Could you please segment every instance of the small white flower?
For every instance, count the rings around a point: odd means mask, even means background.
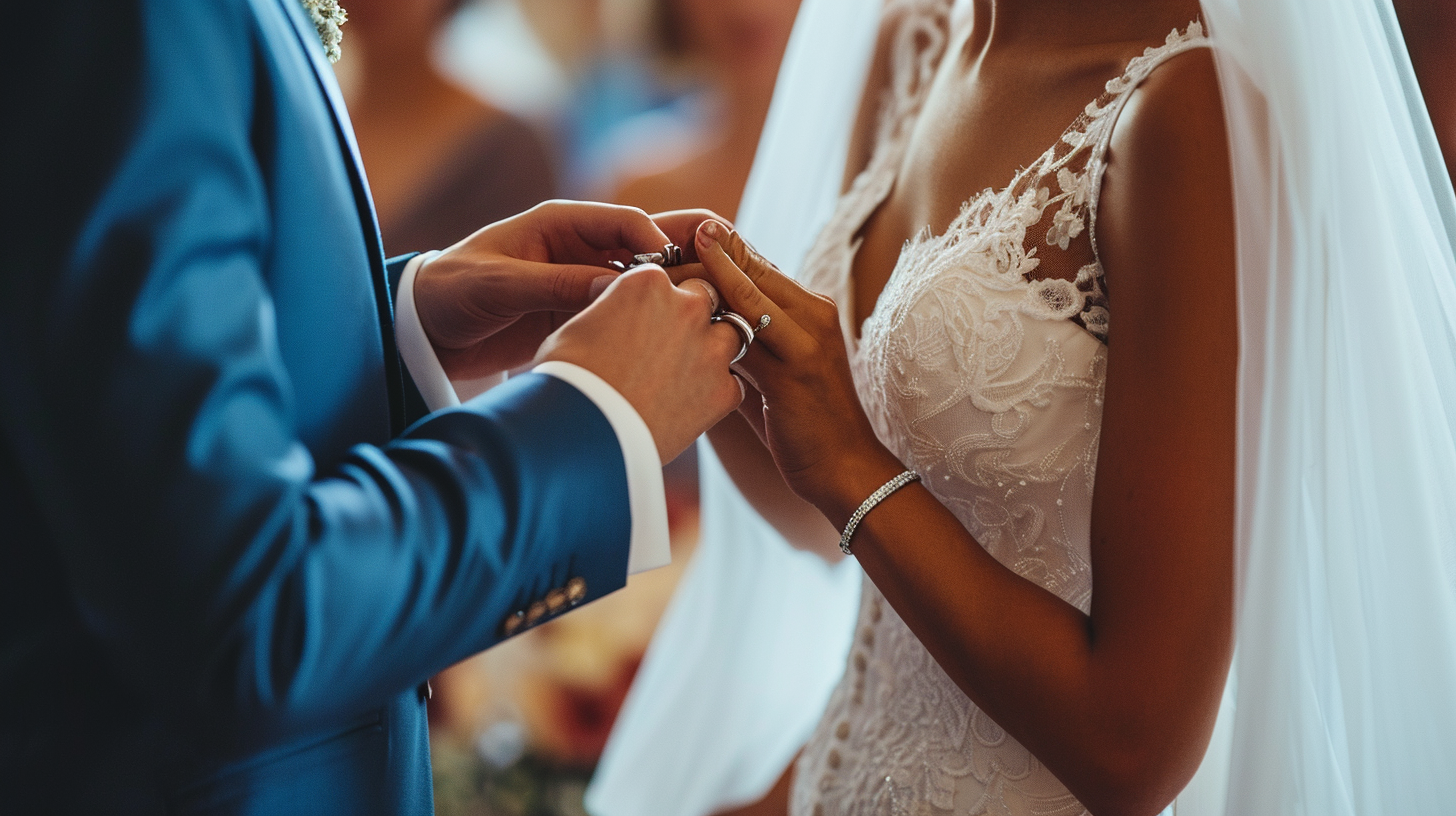
[[[1085,173],[1078,175],[1063,167],[1057,172],[1058,183],[1063,193],[1070,197],[1064,207],[1079,209],[1088,202],[1090,190],[1087,182],[1090,178],[1090,173]]]
[[[336,0],[302,0],[302,5],[308,13],[317,30],[330,62],[337,62],[341,56],[340,46],[342,39],[341,25],[347,21],[347,14]]]
[[[1053,223],[1047,234],[1046,239],[1048,245],[1054,245],[1063,250],[1067,249],[1071,241],[1082,233],[1084,228],[1084,223],[1078,212],[1072,211],[1069,207],[1065,207],[1054,214]]]
[[[1088,308],[1083,314],[1083,321],[1087,331],[1105,343],[1109,334],[1109,312],[1107,308],[1099,305]]]

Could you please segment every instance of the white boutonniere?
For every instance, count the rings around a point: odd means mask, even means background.
[[[315,25],[330,62],[337,62],[341,55],[340,46],[342,39],[341,25],[347,21],[347,14],[336,0],[302,0],[302,4]]]

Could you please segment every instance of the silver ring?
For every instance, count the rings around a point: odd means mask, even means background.
[[[632,267],[646,264],[655,264],[665,267],[677,266],[683,264],[682,248],[669,242],[664,247],[662,252],[647,253],[634,255]]]
[[[738,353],[730,362],[730,366],[736,363],[744,357],[749,347],[755,339],[755,332],[751,324],[744,318],[735,312],[724,310],[710,317],[710,323],[714,323],[726,321],[740,333],[743,339],[741,347]]]

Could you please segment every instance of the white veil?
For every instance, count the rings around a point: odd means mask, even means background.
[[[1236,664],[1205,765],[1176,804],[1178,816],[1398,816],[1456,812],[1456,263],[1456,203],[1389,0],[1201,0],[1216,47],[1230,127],[1238,221],[1241,349],[1238,530],[1239,580]],[[811,728],[841,662],[852,610],[850,576],[785,579],[785,548],[743,503],[709,453],[704,464],[704,548],[654,645],[587,802],[597,816],[654,813],[695,815],[752,799],[768,787]],[[788,55],[746,203],[742,227],[769,257],[800,259],[840,186],[844,139],[879,7],[878,0],[806,0]],[[793,694],[768,694],[762,685],[783,677],[773,654],[811,675]],[[772,738],[733,720],[747,711],[784,725]],[[699,718],[682,687],[711,695],[712,720]],[[814,599],[795,610],[816,620],[760,615],[761,609],[788,610],[795,594]],[[720,662],[702,656],[707,638],[731,643]]]
[[[794,550],[742,498],[705,440],[699,446],[702,504],[700,545],[650,646],[586,795],[586,807],[595,816],[700,816],[758,800],[774,784],[811,734],[846,663],[858,603],[861,573],[851,558],[832,568],[817,556]],[[792,275],[837,202],[847,158],[848,142],[871,55],[883,0],[804,0],[796,21],[756,159],[735,226],[764,253]]]
[[[1239,555],[1240,571],[1236,664],[1237,708],[1227,746],[1212,749],[1205,766],[1228,766],[1228,814],[1436,814],[1456,811],[1456,525],[1456,273],[1452,241],[1456,204],[1389,0],[1203,0],[1205,17],[1215,42],[1230,126],[1239,235],[1241,322]]]

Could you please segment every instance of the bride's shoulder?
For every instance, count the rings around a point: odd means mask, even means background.
[[[845,190],[870,161],[884,118],[897,103],[896,94],[914,95],[918,90],[916,81],[921,74],[912,67],[917,57],[933,57],[940,51],[949,32],[949,19],[944,4],[929,0],[884,0],[877,27],[876,37],[851,137],[844,184]]]
[[[1151,151],[1154,156],[1167,153],[1169,148],[1178,148],[1177,154],[1164,157],[1173,160],[1190,158],[1202,154],[1196,148],[1210,141],[1223,141],[1226,136],[1218,73],[1211,47],[1189,48],[1159,61],[1133,89],[1113,130],[1111,143],[1114,150],[1142,155]]]
[[[1232,284],[1234,273],[1234,218],[1228,135],[1216,66],[1210,49],[1193,47],[1160,62],[1133,91],[1112,130],[1095,223],[1097,243],[1111,289],[1157,291],[1174,300],[1204,287]],[[1118,306],[1128,306],[1126,296]]]
[[[1229,175],[1228,140],[1218,73],[1210,48],[1192,48],[1170,57],[1158,64],[1133,90],[1112,128],[1106,160],[1107,166],[1100,197],[1099,232],[1122,226],[1144,231],[1150,219],[1181,221],[1194,210],[1214,207],[1220,212],[1232,212],[1232,187]]]

